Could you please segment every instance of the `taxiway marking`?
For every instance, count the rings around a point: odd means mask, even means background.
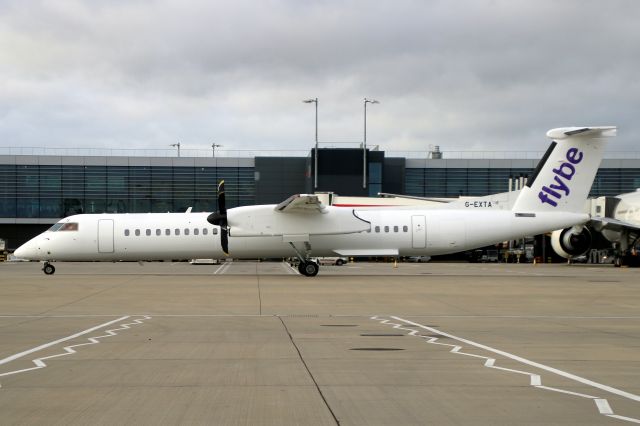
[[[128,319],[131,316],[123,316],[117,319],[107,322],[80,332],[39,346],[16,354],[10,356],[0,360],[0,365],[2,365],[30,354],[66,341],[71,340],[80,336],[87,334],[115,323],[121,321]]]
[[[118,328],[104,330],[106,334],[87,338],[90,342],[76,344],[63,347],[64,352],[44,357],[36,358],[32,360],[36,367],[27,368],[0,373],[0,377],[18,374],[47,367],[47,365],[44,360],[70,355],[76,353],[74,348],[83,346],[99,344],[101,341],[97,339],[116,336],[118,331],[130,329],[132,325],[142,324],[143,321],[152,318],[149,316],[144,316],[140,319],[136,319],[129,323],[121,323]],[[116,320],[111,321],[64,338],[40,346],[6,358],[1,360],[0,364],[7,363],[24,356],[49,347],[54,345],[80,336],[123,320],[130,318],[130,316],[124,316]]]
[[[418,330],[402,327],[402,325],[374,315],[371,319],[379,321],[384,324],[392,325],[395,329],[407,330],[409,335],[425,338],[429,344],[451,347],[450,352],[467,356],[486,360],[484,366],[490,368],[530,376],[530,385],[537,388],[593,400],[600,414],[609,417],[629,422],[640,424],[640,419],[623,416],[614,413],[607,399],[543,385],[541,376],[530,372],[495,366],[496,359],[484,356],[462,352],[462,346],[458,345],[437,342],[437,337],[418,335]],[[444,332],[438,329],[421,324],[395,316],[390,316],[392,319],[421,328],[456,341],[488,351],[527,365],[544,370],[569,379],[640,403],[640,396],[569,373],[498,349]]]
[[[300,275],[299,271],[298,271],[287,262],[282,262],[281,264],[288,274],[299,275]]]
[[[212,273],[215,275],[218,275],[225,274],[230,267],[231,267],[231,263],[224,263],[226,264],[222,265]]]

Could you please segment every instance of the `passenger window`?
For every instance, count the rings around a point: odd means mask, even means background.
[[[384,228],[384,232],[387,233],[389,232],[389,226],[385,226]]]
[[[189,230],[190,229],[186,228],[184,230],[184,235],[189,235]]]
[[[217,235],[218,231],[218,230],[217,228],[213,228],[212,230],[212,234],[215,235]]]
[[[398,226],[394,226],[393,230],[394,230],[395,233],[399,232],[399,228]]]
[[[375,232],[378,233],[380,232],[380,226],[375,226]]]
[[[170,236],[171,234],[171,232],[169,228],[166,228],[165,230],[165,234],[166,236]]]
[[[180,235],[180,229],[176,228],[175,231],[175,235],[178,236]]]
[[[135,235],[138,236],[140,236],[140,230],[138,229],[135,230]]]
[[[156,229],[156,236],[160,236],[161,234],[161,229]]]
[[[200,229],[196,228],[194,230],[194,235],[199,235],[199,230]]]
[[[146,229],[146,236],[151,236],[151,231],[150,229]]]
[[[202,235],[206,235],[208,234],[208,230],[207,228],[203,228],[202,233],[204,234]]]
[[[403,226],[403,232],[406,232],[404,233],[408,232],[408,226],[404,225],[406,226]]]
[[[127,236],[131,235],[130,234],[130,233],[129,229],[125,229],[124,231],[124,235]]]

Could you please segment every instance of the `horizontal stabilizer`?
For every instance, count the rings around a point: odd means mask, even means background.
[[[572,127],[551,129],[547,133],[547,137],[556,140],[562,140],[574,136],[589,137],[593,138],[610,137],[616,136],[617,128],[614,126],[596,126],[592,127]]]

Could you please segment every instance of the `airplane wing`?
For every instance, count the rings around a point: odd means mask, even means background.
[[[612,218],[606,217],[592,217],[589,223],[595,229],[600,232],[604,230],[621,231],[625,229],[635,231],[640,231],[640,226],[627,222]]]
[[[312,213],[326,213],[326,206],[320,201],[316,195],[308,194],[297,194],[290,197],[276,206],[275,211],[283,213],[303,213],[307,214]]]
[[[402,198],[416,200],[432,202],[439,203],[449,203],[458,200],[458,198],[449,198],[427,197],[413,196],[397,194],[389,193],[383,193],[381,192],[377,194],[383,198]]]

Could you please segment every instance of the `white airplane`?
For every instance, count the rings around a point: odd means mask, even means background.
[[[551,239],[552,247],[557,254],[568,259],[582,255],[592,248],[607,248],[605,244],[599,243],[593,238],[593,233],[600,233],[604,238],[606,243],[614,243],[617,250],[614,262],[615,266],[620,266],[624,264],[632,266],[639,266],[640,260],[636,248],[640,241],[640,188],[634,192],[619,195],[615,197],[601,197],[595,200],[600,208],[605,207],[604,216],[596,215],[592,216],[582,229],[578,228],[561,229],[553,232]]]
[[[458,252],[503,241],[560,229],[583,226],[590,218],[582,209],[603,155],[606,138],[616,134],[616,127],[576,127],[550,130],[547,134],[553,141],[511,209],[497,210],[484,203],[453,202],[437,209],[421,206],[371,207],[344,207],[326,206],[311,194],[295,195],[277,205],[257,205],[225,209],[224,181],[218,187],[219,211],[214,213],[82,214],[65,218],[17,249],[14,254],[19,258],[44,261],[44,274],[54,274],[53,261],[137,261],[223,257],[228,255],[234,258],[288,257],[296,256],[300,259],[299,272],[306,276],[315,276],[320,268],[310,257],[345,256],[428,256]]]

